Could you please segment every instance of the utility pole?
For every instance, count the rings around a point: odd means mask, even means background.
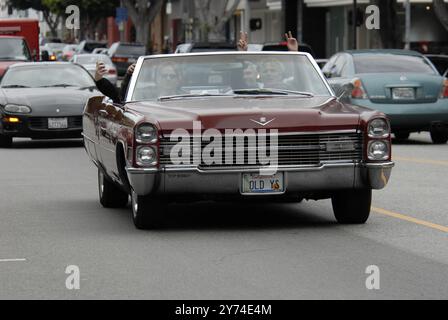
[[[411,35],[411,7],[410,0],[406,0],[404,4],[405,8],[405,49],[409,50],[410,49]]]
[[[358,46],[357,43],[357,0],[353,0],[352,18],[353,28],[353,49],[356,50]]]

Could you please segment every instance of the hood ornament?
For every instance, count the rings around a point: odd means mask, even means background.
[[[251,119],[250,120],[255,123],[259,125],[264,127],[276,120],[276,118],[275,118],[271,120],[270,119],[268,122],[266,117],[261,117],[259,121]]]
[[[402,81],[406,81],[409,79],[405,76],[401,76],[400,79]]]

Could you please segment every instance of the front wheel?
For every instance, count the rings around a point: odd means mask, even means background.
[[[12,141],[13,141],[12,137],[1,135],[0,136],[0,148],[10,148],[12,145]]]
[[[370,216],[372,195],[372,189],[363,189],[359,190],[355,189],[353,190],[347,190],[341,191],[337,193],[332,197],[332,201],[334,213],[337,221],[341,224],[365,224]]]
[[[129,195],[109,180],[99,168],[98,170],[98,183],[100,203],[106,208],[122,208],[127,206],[129,198]]]
[[[166,209],[166,203],[158,199],[153,198],[148,196],[141,196],[137,195],[134,191],[131,192],[132,204],[132,217],[134,224],[136,228],[141,230],[156,229],[160,227],[162,223],[162,217]]]

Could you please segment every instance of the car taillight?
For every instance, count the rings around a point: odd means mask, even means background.
[[[445,79],[443,85],[441,94],[441,98],[448,98],[448,79]]]
[[[58,58],[54,55],[51,55],[50,57],[50,61],[56,61],[57,59]]]
[[[367,95],[362,83],[363,82],[359,79],[354,79],[353,81],[352,79],[353,90],[352,88],[351,97],[354,99],[367,99]]]
[[[128,58],[118,57],[113,57],[112,60],[114,63],[124,63],[128,62]]]
[[[113,75],[114,75],[118,72],[114,69],[109,69],[108,72],[108,74]]]

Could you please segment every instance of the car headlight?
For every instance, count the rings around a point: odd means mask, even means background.
[[[389,136],[390,134],[390,126],[387,120],[379,118],[371,121],[368,126],[368,133],[369,137],[374,138],[384,138]]]
[[[146,167],[153,166],[157,165],[158,159],[157,150],[153,147],[148,147],[142,146],[138,148],[137,149],[136,158],[138,166]]]
[[[136,140],[138,143],[142,143],[146,144],[151,143],[156,143],[158,139],[158,133],[157,129],[154,125],[150,124],[142,124],[137,128],[136,133]]]
[[[10,113],[23,114],[27,114],[31,113],[31,108],[27,106],[21,105],[7,104],[4,108],[5,111]]]
[[[369,160],[375,161],[388,160],[390,156],[390,147],[389,142],[385,141],[371,141],[368,146],[368,156]]]

